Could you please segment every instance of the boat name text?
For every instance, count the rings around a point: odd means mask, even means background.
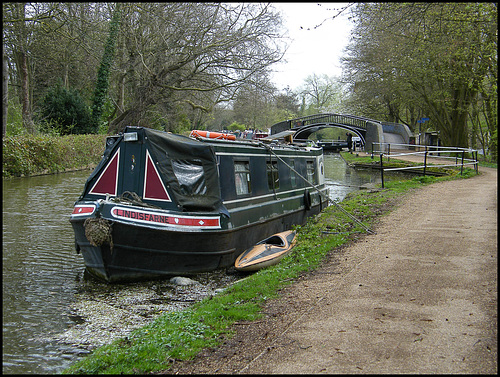
[[[186,216],[174,216],[164,215],[152,212],[126,209],[119,207],[114,207],[111,212],[114,218],[118,218],[137,221],[143,223],[153,223],[157,225],[181,227],[187,228],[208,229],[220,228],[220,217],[208,217]]]

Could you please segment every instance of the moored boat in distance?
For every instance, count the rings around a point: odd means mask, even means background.
[[[255,246],[251,247],[237,257],[234,265],[237,270],[246,272],[251,271],[256,271],[265,267],[277,264],[283,257],[291,251],[296,242],[296,232],[289,230],[275,234],[257,243]]]
[[[192,138],[141,127],[127,127],[122,134],[108,137],[102,160],[86,181],[82,194],[76,202],[70,219],[75,235],[75,249],[82,254],[86,268],[94,277],[109,282],[118,282],[151,279],[169,275],[192,274],[233,266],[237,256],[260,240],[304,223],[308,217],[317,214],[328,205],[324,177],[323,153],[321,148],[279,143],[275,141],[234,141],[200,137]]]
[[[323,148],[324,151],[339,152],[345,148],[348,149],[348,145],[347,141],[341,140],[321,140],[317,142],[318,146]]]

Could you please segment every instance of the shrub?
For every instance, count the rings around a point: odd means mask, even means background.
[[[92,126],[89,108],[87,106],[77,90],[64,88],[60,83],[47,92],[42,103],[42,114],[49,128],[52,128],[61,135],[92,133],[94,130]]]
[[[243,124],[241,124],[237,122],[234,122],[228,126],[228,130],[235,131],[245,131],[247,128],[248,127]]]

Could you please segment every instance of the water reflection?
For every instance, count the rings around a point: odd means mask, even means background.
[[[329,194],[330,198],[336,201],[342,201],[348,193],[359,190],[359,187],[368,183],[378,184],[381,183],[381,177],[379,172],[366,169],[354,169],[348,166],[340,156],[338,153],[325,154],[325,182],[329,187]]]
[[[56,373],[65,366],[65,361],[60,356],[65,350],[58,345],[43,340],[44,335],[56,330],[62,330],[71,324],[71,320],[66,315],[68,303],[73,300],[76,283],[83,273],[81,258],[74,253],[73,232],[68,220],[75,199],[79,196],[89,171],[36,177],[14,179],[3,182],[3,364],[3,373]]]

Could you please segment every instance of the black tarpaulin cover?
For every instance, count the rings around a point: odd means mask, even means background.
[[[164,182],[175,197],[176,202],[181,206],[184,211],[216,211],[228,215],[227,209],[222,205],[217,167],[216,157],[212,146],[196,140],[183,136],[145,128],[146,143],[160,175]]]

